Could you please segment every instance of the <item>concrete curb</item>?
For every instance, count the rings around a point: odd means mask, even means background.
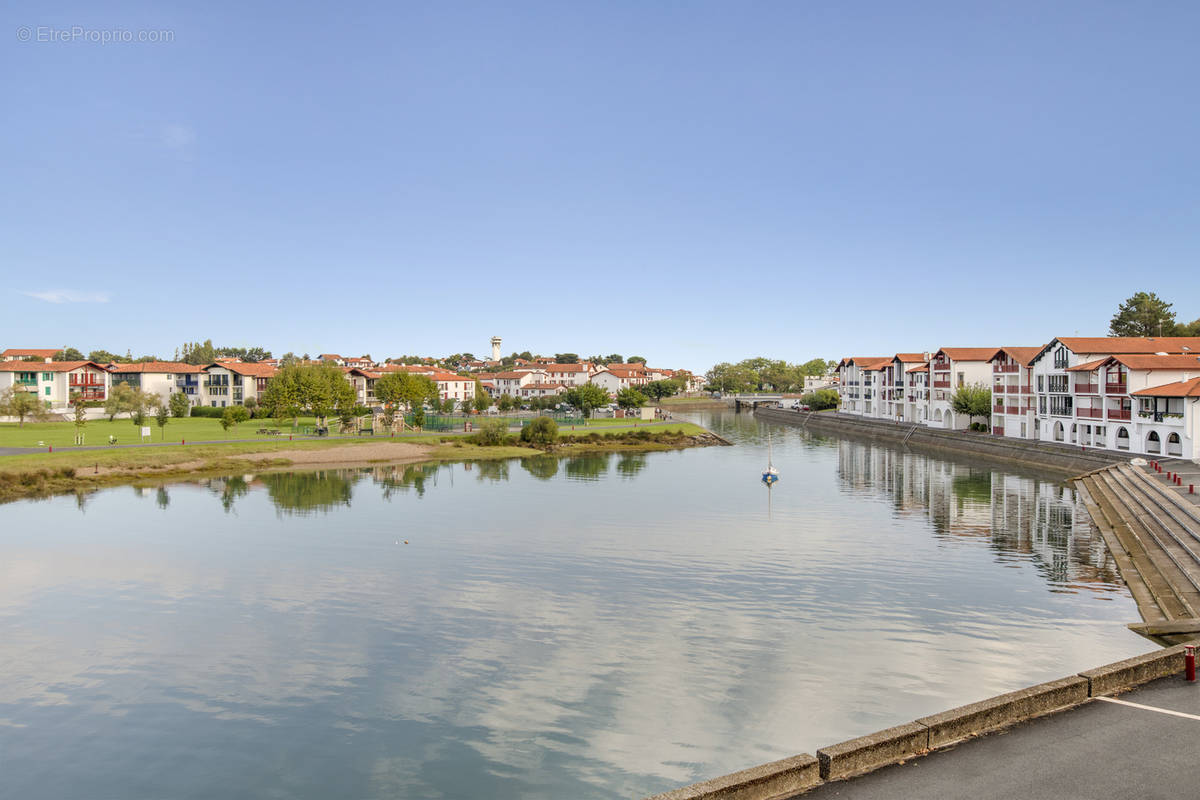
[[[928,727],[917,722],[898,726],[817,750],[821,777],[825,781],[840,779],[865,772],[920,754],[928,749]]]
[[[1072,676],[998,696],[917,720],[928,729],[930,750],[974,736],[1009,726],[1013,724],[1084,703],[1088,700],[1089,680],[1078,676]]]
[[[1079,673],[1080,676],[1087,679],[1089,684],[1089,697],[1102,696],[1128,689],[1159,678],[1184,672],[1184,645],[1177,645],[1171,647]]]
[[[843,780],[938,749],[971,737],[997,731],[1025,721],[1079,706],[1093,698],[1109,695],[1161,678],[1184,672],[1184,645],[1177,645],[1045,683],[1001,695],[817,750],[816,757],[803,754],[653,796],[645,800],[783,800],[795,797],[824,782]]]
[[[755,767],[653,796],[646,800],[776,800],[792,797],[818,785],[821,781],[817,759],[807,753]]]

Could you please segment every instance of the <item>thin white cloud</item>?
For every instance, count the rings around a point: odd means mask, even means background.
[[[178,151],[186,151],[195,143],[196,137],[195,131],[188,126],[179,124],[168,124],[162,128],[162,140],[167,148]]]
[[[91,292],[68,289],[49,289],[38,291],[22,291],[24,295],[50,303],[60,304],[65,303],[109,303],[111,296],[109,292]]]

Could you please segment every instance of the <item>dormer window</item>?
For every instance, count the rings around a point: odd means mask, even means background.
[[[1060,347],[1055,351],[1054,358],[1054,368],[1066,368],[1068,365],[1068,350],[1064,347]]]

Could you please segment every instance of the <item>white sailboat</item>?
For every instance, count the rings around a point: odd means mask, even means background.
[[[777,469],[773,466],[772,459],[772,445],[770,432],[768,432],[768,464],[767,468],[762,474],[762,481],[769,486],[779,480],[779,474]]]

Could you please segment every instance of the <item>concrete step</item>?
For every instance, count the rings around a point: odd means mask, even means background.
[[[1090,479],[1086,481],[1077,479],[1075,483],[1076,489],[1088,510],[1092,519],[1117,567],[1120,574],[1136,603],[1145,623],[1150,624],[1166,622],[1166,617],[1158,605],[1153,595],[1118,536],[1112,523],[1104,510],[1092,495],[1087,484],[1093,483]]]
[[[1133,532],[1144,542],[1151,557],[1172,586],[1175,594],[1184,604],[1185,608],[1193,612],[1200,608],[1200,584],[1195,577],[1195,569],[1198,562],[1196,553],[1188,548],[1179,533],[1179,527],[1156,507],[1140,488],[1115,469],[1102,476],[1116,498],[1124,504],[1119,510],[1124,519],[1132,518]]]
[[[1196,616],[1176,591],[1175,585],[1183,576],[1164,551],[1160,544],[1135,513],[1137,506],[1108,472],[1100,472],[1089,478],[1093,485],[1093,495],[1100,503],[1109,519],[1113,521],[1117,533],[1163,614],[1169,620]]]

